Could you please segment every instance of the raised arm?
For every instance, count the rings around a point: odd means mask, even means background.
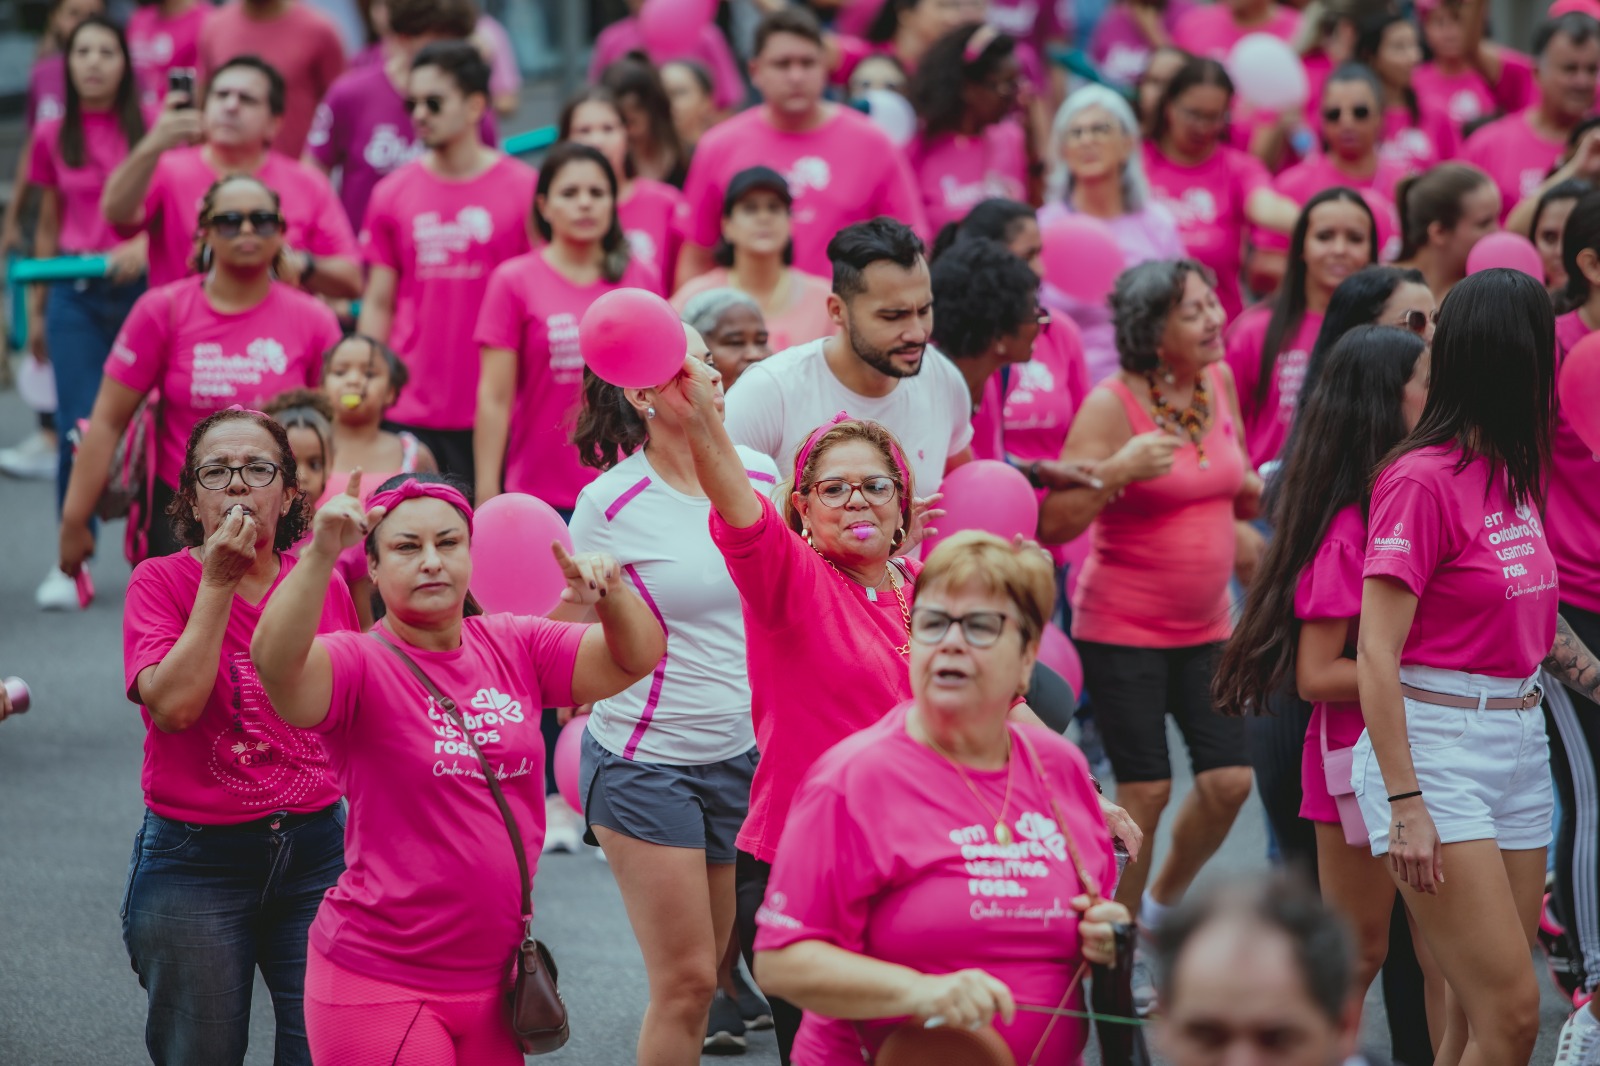
[[[679,376],[657,392],[657,402],[675,413],[684,425],[700,484],[715,510],[729,526],[739,529],[749,528],[761,519],[761,503],[751,487],[744,463],[723,424],[722,413],[715,404],[717,388],[706,365],[698,358],[689,355]]]
[[[100,204],[102,213],[113,226],[127,228],[144,223],[144,202],[161,155],[170,148],[199,141],[201,134],[201,113],[183,93],[169,93],[163,103],[161,112],[153,126],[109,176],[103,189]]]
[[[574,702],[580,705],[615,696],[651,672],[666,653],[666,636],[655,614],[624,577],[622,567],[613,556],[603,553],[581,553],[574,558],[556,541],[551,547],[568,583],[561,595],[563,609],[592,609],[600,623],[583,635],[575,664],[572,689]]]

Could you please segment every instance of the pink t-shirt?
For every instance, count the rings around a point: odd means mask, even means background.
[[[1548,479],[1546,511],[1550,546],[1561,574],[1561,600],[1589,611],[1600,612],[1600,458],[1577,434],[1564,408],[1558,404],[1552,435],[1552,468]],[[1590,333],[1576,310],[1556,319],[1557,375],[1571,348]]]
[[[24,114],[25,128],[31,130],[43,121],[58,121],[64,117],[65,109],[66,74],[64,57],[59,52],[39,58],[30,71]]]
[[[352,227],[359,229],[364,223],[368,203],[379,180],[425,152],[405,108],[403,97],[394,87],[381,63],[353,68],[339,77],[319,104],[307,140],[307,153],[326,170],[340,169],[339,197]],[[479,128],[482,142],[493,147],[499,142],[493,112],[486,109]]]
[[[745,99],[745,88],[738,64],[726,39],[715,22],[706,22],[691,48],[678,52],[658,54],[647,47],[636,16],[627,16],[603,29],[596,38],[588,73],[588,82],[598,84],[606,67],[635,50],[647,51],[658,66],[675,59],[695,60],[705,67],[712,79],[714,102],[719,109],[733,109]]]
[[[279,810],[300,813],[320,810],[339,800],[340,792],[328,774],[328,756],[315,735],[289,726],[278,717],[260,683],[250,656],[250,641],[269,597],[296,564],[293,556],[283,554],[278,579],[256,605],[234,595],[212,689],[198,720],[185,730],[169,734],[154,727],[148,711],[140,706],[147,730],[141,781],[147,807],[162,817],[201,825],[227,825],[250,821]],[[201,563],[186,548],[174,555],[147,559],[134,568],[127,587],[123,624],[126,692],[130,700],[139,704],[138,673],[161,662],[178,642],[192,614],[203,572]],[[356,629],[358,622],[345,581],[334,574],[317,627],[322,634]]]
[[[737,840],[739,848],[765,862],[773,862],[795,792],[818,758],[837,742],[878,721],[887,710],[911,697],[906,658],[897,650],[910,640],[899,599],[887,589],[870,600],[864,588],[839,574],[784,523],[770,499],[758,493],[762,517],[747,529],[733,529],[713,510],[710,521],[712,537],[721,550],[742,599],[755,733],[762,756],[753,779],[749,812]],[[796,685],[796,663],[830,664],[836,685]],[[914,578],[921,568],[920,562],[900,560]],[[901,589],[909,608],[913,590]]]
[[[1000,376],[997,371],[986,381],[979,403],[973,408],[971,422],[973,434],[971,444],[973,459],[1006,461]]]
[[[346,870],[324,898],[309,936],[316,948],[340,966],[408,987],[441,992],[485,989],[508,982],[511,958],[522,937],[519,871],[507,829],[470,745],[398,656],[373,637],[350,631],[320,638],[331,659],[333,688],[328,716],[315,730],[327,749],[331,775],[351,801],[346,837]],[[540,732],[541,708],[570,704],[576,655],[587,626],[498,613],[463,620],[460,648],[445,652],[418,649],[385,632],[452,700],[493,769],[519,828],[530,866],[537,864],[545,831],[544,776],[545,746]]]
[[[1418,118],[1414,120],[1408,108],[1401,106],[1386,109],[1379,155],[1384,162],[1399,168],[1405,173],[1419,173],[1441,162],[1454,158],[1459,150],[1458,135],[1446,112],[1419,102]]]
[[[1049,325],[1035,340],[1031,361],[1010,368],[1003,406],[1004,439],[1007,452],[1022,462],[1059,459],[1069,427],[1090,389],[1080,333],[1070,318],[1056,314]]]
[[[1521,111],[1533,101],[1526,98],[1526,82],[1531,80],[1531,66],[1527,58],[1502,48],[1500,50],[1504,67],[1500,86],[1492,89],[1477,70],[1469,66],[1454,74],[1445,74],[1432,62],[1421,64],[1413,71],[1412,84],[1421,106],[1446,114],[1459,137],[1463,126],[1481,117],[1500,111]],[[1512,99],[1506,101],[1497,90],[1512,90]]]
[[[903,155],[867,117],[849,108],[834,106],[832,114],[817,128],[799,133],[782,132],[769,123],[764,106],[752,108],[717,125],[701,138],[691,162],[684,190],[692,218],[685,238],[704,248],[712,248],[719,238],[725,188],[733,176],[750,166],[765,165],[784,174],[794,200],[791,211],[795,249],[793,265],[814,275],[832,276],[825,247],[840,228],[885,214],[910,225],[925,241],[930,236],[921,200]]]
[[[221,175],[207,163],[202,147],[187,147],[166,151],[156,165],[145,200],[143,226],[128,227],[126,236],[145,228],[151,234],[149,256],[151,286],[161,285],[188,276],[187,261],[192,252],[202,198]],[[319,257],[334,256],[358,260],[359,254],[351,227],[326,176],[301,162],[269,151],[254,176],[279,195],[287,226],[284,236],[289,244]]]
[[[398,276],[389,342],[407,364],[412,381],[386,416],[399,423],[448,430],[471,429],[476,408],[479,358],[471,340],[491,274],[499,265],[529,250],[528,217],[537,178],[530,166],[504,156],[479,176],[462,182],[439,177],[420,160],[407,164],[379,183],[371,199],[361,240],[367,262],[393,269]]]
[[[1263,346],[1272,311],[1271,305],[1261,304],[1250,308],[1234,323],[1226,338],[1227,360],[1235,379],[1252,466],[1258,468],[1279,456],[1293,421],[1310,356],[1323,322],[1323,313],[1306,311],[1299,328],[1277,355],[1263,394],[1261,387]]]
[[[213,9],[209,3],[201,2],[171,19],[164,18],[158,3],[140,7],[129,16],[126,31],[129,49],[140,86],[150,102],[159,103],[167,92],[167,72],[174,68],[195,68],[199,66],[198,44],[202,28]]]
[[[1359,192],[1372,210],[1376,224],[1378,241],[1377,259],[1393,259],[1399,248],[1398,216],[1393,201],[1396,185],[1407,174],[1404,170],[1380,157],[1375,173],[1369,178],[1357,178],[1340,171],[1332,157],[1317,153],[1278,175],[1274,182],[1275,190],[1301,206],[1325,189],[1341,185]],[[1257,247],[1277,251],[1288,251],[1288,236],[1258,228],[1253,228],[1252,241]]]
[[[274,66],[283,77],[286,85],[285,110],[272,148],[297,161],[302,154],[316,106],[345,67],[344,49],[336,24],[305,0],[293,1],[282,14],[265,20],[250,17],[242,0],[234,0],[213,12],[200,30],[198,47],[201,81],[205,81],[230,58],[254,54]]]
[[[1234,501],[1242,487],[1245,470],[1232,411],[1224,396],[1222,372],[1215,368],[1206,370],[1213,422],[1203,441],[1208,466],[1200,468],[1196,448],[1185,440],[1177,450],[1170,473],[1131,484],[1102,510],[1091,526],[1092,546],[1073,599],[1072,634],[1075,639],[1138,647],[1161,648],[1189,647],[1227,639],[1232,628],[1228,590],[1235,560]],[[1119,377],[1102,384],[1120,399],[1134,435],[1157,429],[1148,411]]]
[[[1295,617],[1303,622],[1352,621],[1360,618],[1362,574],[1367,538],[1366,523],[1359,504],[1350,504],[1334,516],[1315,555],[1299,577],[1294,604]],[[1304,745],[1301,817],[1324,823],[1339,823],[1338,809],[1327,787],[1321,756],[1323,723],[1325,718],[1329,751],[1354,746],[1365,726],[1359,702],[1315,702]],[[1352,625],[1347,653],[1353,660],[1355,630]]]
[[[1522,112],[1508,115],[1479,128],[1467,141],[1460,153],[1460,160],[1473,164],[1489,174],[1500,189],[1503,202],[1502,223],[1519,201],[1535,194],[1565,147],[1565,139],[1547,140],[1537,135],[1529,123],[1534,112],[1531,108]]]
[[[61,121],[55,120],[40,123],[33,133],[28,179],[31,184],[58,190],[60,215],[60,246],[62,254],[87,254],[105,251],[120,243],[120,239],[101,214],[99,204],[104,185],[112,170],[128,156],[129,148],[117,118],[108,112],[90,112],[82,115],[84,157],[80,167],[71,167],[63,160],[59,143]]]
[[[1053,1007],[1063,1001],[1082,960],[1072,899],[1086,891],[1067,850],[1069,836],[1097,890],[1109,892],[1115,872],[1112,844],[1083,755],[1068,741],[1044,728],[1012,725],[1013,734],[1025,733],[1040,758],[1036,764],[1020,740],[1014,740],[1008,770],[962,772],[906,733],[906,705],[823,755],[799,795],[757,918],[756,951],[777,950],[800,941],[818,941],[931,975],[978,967],[1007,985],[1017,1003]],[[904,1018],[851,1023],[806,1012],[793,1048],[795,1063],[859,1063],[862,1032],[875,1049]],[[1078,1063],[1088,1032],[1083,1021],[1023,1011],[1011,1025],[995,1024],[1018,1062],[1035,1062]],[[968,780],[997,811],[1008,792],[1016,842],[1003,846],[992,839],[995,816],[969,792]],[[1082,1009],[1080,989],[1066,1002],[1069,1009]]]
[[[1129,88],[1135,86],[1146,70],[1153,48],[1130,11],[1130,4],[1116,2],[1106,10],[1096,25],[1090,40],[1089,55],[1102,75],[1118,87]],[[1173,35],[1179,21],[1196,6],[1193,0],[1170,0],[1160,11],[1162,26],[1169,38]]]
[[[1179,19],[1172,35],[1174,44],[1190,54],[1225,61],[1233,48],[1245,36],[1256,33],[1267,33],[1286,42],[1292,41],[1299,27],[1300,13],[1288,7],[1275,4],[1267,23],[1258,26],[1242,27],[1235,22],[1227,4],[1219,2],[1198,6]]]
[[[646,178],[634,178],[628,196],[617,205],[618,219],[628,240],[631,254],[635,261],[650,266],[660,278],[660,295],[668,296],[684,231],[688,224],[688,207],[682,193],[671,185]]]
[[[771,351],[776,352],[835,334],[836,327],[828,313],[826,302],[832,287],[829,280],[791,268],[789,298],[785,309],[764,315]],[[729,287],[731,283],[728,268],[716,267],[685,283],[668,301],[680,314],[695,295],[716,288]]]
[[[1249,225],[1245,205],[1257,190],[1271,187],[1271,178],[1262,162],[1247,153],[1222,144],[1199,166],[1186,166],[1165,156],[1154,142],[1144,143],[1144,166],[1152,191],[1176,221],[1186,252],[1212,270],[1217,278],[1217,295],[1230,320],[1237,317],[1243,307],[1240,282],[1244,235]]]
[[[628,287],[659,291],[660,281],[651,267],[633,260],[618,283],[600,280],[590,286],[576,286],[551,267],[539,249],[504,262],[491,273],[473,336],[474,345],[507,349],[518,354],[517,386],[511,416],[504,471],[504,490],[533,494],[557,509],[572,510],[580,490],[597,476],[595,470],[581,465],[570,439],[581,400],[584,363],[578,342],[578,325],[591,304],[606,292]]]
[[[1558,602],[1557,568],[1538,512],[1529,505],[1513,505],[1503,474],[1488,485],[1489,462],[1479,457],[1458,471],[1460,452],[1435,446],[1406,453],[1378,474],[1370,505],[1369,532],[1363,576],[1393,578],[1419,598],[1416,613],[1401,656],[1402,665],[1417,665],[1511,679],[1530,678],[1549,654],[1555,637]]]
[[[1023,129],[1013,118],[990,125],[976,138],[948,132],[928,140],[918,136],[907,146],[907,159],[918,186],[930,228],[936,232],[948,222],[959,222],[981,200],[998,197],[1021,201],[1026,199],[1028,166]]]
[[[161,393],[154,460],[156,477],[172,488],[178,485],[190,432],[204,417],[235,404],[256,408],[280,391],[316,386],[320,379],[323,353],[338,342],[342,335],[335,314],[321,301],[284,284],[273,283],[265,299],[252,309],[233,315],[215,311],[204,293],[204,278],[196,276],[150,290],[136,302],[111,348],[104,370],[106,377],[142,394],[156,387]]]

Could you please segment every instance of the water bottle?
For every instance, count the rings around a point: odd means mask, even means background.
[[[19,714],[28,711],[31,704],[31,694],[27,684],[19,677],[11,676],[4,679],[3,683],[12,705],[12,713]]]

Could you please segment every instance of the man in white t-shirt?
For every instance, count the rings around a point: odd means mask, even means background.
[[[790,348],[746,369],[727,396],[726,425],[732,440],[772,456],[785,476],[792,474],[796,448],[818,427],[842,412],[881,423],[898,437],[914,473],[916,496],[935,493],[946,472],[971,459],[971,398],[962,375],[947,358],[929,346],[933,315],[931,281],[922,242],[908,226],[884,216],[840,229],[827,246],[832,268],[832,292],[827,298],[829,315],[840,330],[832,336]]]

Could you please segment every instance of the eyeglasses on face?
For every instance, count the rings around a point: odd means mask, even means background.
[[[1111,123],[1105,122],[1097,122],[1081,126],[1069,127],[1065,132],[1065,139],[1067,143],[1075,143],[1091,141],[1102,141],[1111,138],[1117,131],[1117,127]]]
[[[1412,309],[1405,312],[1398,325],[1420,336],[1424,336],[1430,324],[1437,324],[1437,311],[1431,316],[1419,309]]]
[[[912,611],[910,636],[919,643],[934,646],[944,639],[952,625],[958,625],[966,643],[973,648],[988,648],[997,643],[1004,631],[1009,616],[999,611],[973,611],[961,616],[953,616],[943,611],[932,608],[917,608]]]
[[[236,472],[247,487],[259,488],[271,485],[278,476],[280,468],[276,463],[257,461],[238,466],[231,466],[223,464],[210,464],[199,467],[196,472],[196,481],[203,488],[213,491],[225,490],[230,486]]]
[[[869,504],[882,505],[894,499],[899,491],[899,485],[892,477],[881,475],[867,478],[859,483],[840,478],[831,478],[818,481],[811,487],[823,504],[833,508],[843,508],[858,489]]]
[[[419,105],[425,107],[428,113],[434,115],[440,114],[445,101],[441,95],[429,95],[422,97],[406,97],[404,101],[407,114],[414,114]]]
[[[206,225],[219,236],[225,239],[235,239],[242,233],[244,225],[247,221],[257,237],[270,238],[279,234],[283,224],[283,219],[280,213],[264,210],[247,212],[231,211],[215,213],[207,220]]]
[[[1334,124],[1339,123],[1347,112],[1355,122],[1364,122],[1372,116],[1372,109],[1367,105],[1362,104],[1353,106],[1347,109],[1338,107],[1325,108],[1322,112],[1322,117],[1325,123]]]

